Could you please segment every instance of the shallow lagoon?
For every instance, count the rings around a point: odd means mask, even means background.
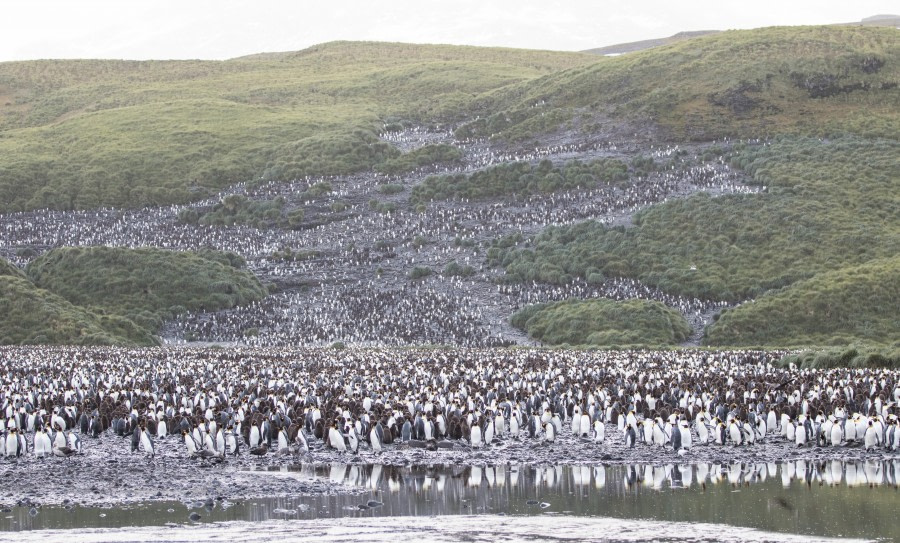
[[[396,529],[393,538],[413,537],[424,528],[442,524],[441,534],[450,533],[453,515],[478,515],[466,518],[464,524],[485,523],[485,537],[490,535],[491,518],[506,525],[510,518],[531,519],[514,524],[513,533],[531,525],[536,532],[519,533],[537,536],[543,525],[549,538],[559,526],[533,517],[568,517],[556,520],[568,526],[594,526],[574,538],[606,537],[628,539],[625,532],[678,540],[697,540],[705,537],[770,538],[772,532],[808,536],[900,539],[899,495],[900,459],[887,461],[839,462],[792,461],[788,463],[582,466],[575,465],[523,466],[460,466],[444,465],[399,467],[378,465],[308,464],[274,467],[254,471],[260,477],[296,478],[299,482],[319,478],[348,485],[359,492],[247,500],[227,495],[210,496],[201,490],[181,501],[159,501],[108,507],[47,506],[34,509],[27,505],[13,506],[0,515],[0,530],[34,530],[16,535],[19,541],[37,540],[47,530],[72,530],[100,539],[115,539],[125,533],[140,541],[141,527],[170,526],[161,535],[179,541],[181,529],[200,538],[200,526],[213,523],[240,540],[255,522],[269,535],[272,521],[297,521],[297,528],[320,526],[324,538],[333,526],[370,530],[373,539],[382,530]],[[616,519],[603,534],[591,533],[610,519]],[[159,540],[160,533],[148,532],[146,538]],[[598,524],[572,519],[596,519]],[[689,530],[679,523],[696,524]],[[465,536],[479,540],[475,532]],[[201,517],[192,522],[192,512]],[[607,531],[618,525],[620,532]],[[744,528],[771,533],[759,534]],[[384,519],[396,518],[397,525]]]

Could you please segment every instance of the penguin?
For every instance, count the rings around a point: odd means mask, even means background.
[[[581,415],[580,433],[580,437],[587,437],[591,432],[591,421],[590,416],[586,413]]]
[[[698,437],[698,444],[702,444],[705,445],[709,443],[709,430],[705,422],[701,420],[696,426]]]
[[[555,426],[552,421],[545,424],[544,429],[544,438],[543,436],[544,441],[552,443],[555,442],[556,430],[556,424]]]
[[[552,417],[550,422],[554,425],[554,435],[559,435],[562,431],[562,422],[558,414],[554,413]]]
[[[677,452],[682,449],[681,432],[677,428],[673,427],[672,435],[671,437],[671,441],[674,451]]]
[[[81,441],[78,435],[71,429],[68,433],[67,446],[78,453],[82,453],[82,448]]]
[[[381,428],[381,424],[379,421],[372,429],[369,434],[369,440],[371,445],[374,452],[378,453],[382,452],[383,448],[381,434],[378,430]]]
[[[250,428],[248,446],[252,448],[259,447],[262,442],[262,438],[260,429],[258,425],[254,423]]]
[[[493,422],[489,416],[488,420],[485,426],[484,431],[484,444],[487,448],[493,441],[494,435],[494,426]]]
[[[721,420],[717,418],[718,422],[717,421],[716,427],[715,440],[716,444],[724,446],[726,442],[727,431],[725,423]]]
[[[652,433],[652,440],[653,444],[664,447],[667,441],[663,428],[659,421],[655,421],[653,426]]]
[[[798,447],[803,447],[806,443],[807,433],[804,424],[798,420],[798,426],[794,432],[795,442]]]
[[[298,429],[298,430],[294,440],[298,447],[300,452],[305,453],[309,453],[309,445],[308,443],[302,427]]]
[[[53,447],[64,447],[68,445],[66,437],[64,430],[58,429],[53,437]]]
[[[5,457],[19,457],[22,453],[18,436],[17,428],[13,427],[9,431],[8,435],[6,436],[5,449]]]
[[[843,430],[841,424],[838,422],[834,422],[831,427],[830,436],[830,442],[832,446],[836,447],[842,444],[843,436]]]
[[[604,423],[600,420],[596,420],[593,425],[593,438],[595,442],[599,443],[603,443],[605,439],[605,427]]]
[[[844,430],[844,439],[849,445],[855,442],[857,438],[857,427],[854,420],[850,419],[846,419],[843,424]]]
[[[347,448],[346,443],[342,434],[337,428],[337,421],[334,421],[331,427],[328,432],[328,441],[330,446],[335,449],[341,452],[346,452]]]
[[[36,456],[42,458],[52,454],[52,444],[50,438],[42,430],[38,429],[35,433],[34,442],[34,451]]]
[[[152,459],[154,458],[155,454],[153,443],[150,437],[150,435],[145,426],[140,427],[140,442],[141,446],[146,454]]]
[[[476,422],[471,426],[470,439],[470,443],[472,448],[481,448],[483,445],[483,438],[481,429],[478,423]]]
[[[510,437],[514,439],[518,439],[520,432],[520,428],[519,423],[516,412],[512,412],[509,423],[509,433]]]
[[[743,434],[736,420],[731,418],[728,429],[729,431],[729,436],[733,444],[733,446],[737,447],[743,443]]]
[[[183,440],[187,448],[188,454],[190,457],[194,457],[198,454],[198,449],[196,443],[190,433],[183,430],[182,432]]]
[[[277,451],[280,453],[290,450],[288,442],[287,433],[283,427],[277,430]]]
[[[767,416],[766,422],[767,432],[774,432],[776,429],[777,419],[775,411],[772,409],[770,409]]]
[[[412,438],[413,426],[410,421],[406,419],[401,429],[401,442],[409,442]]]
[[[784,423],[783,421],[783,429],[785,438],[790,442],[796,442],[796,428],[792,420],[788,417]]]
[[[359,440],[356,431],[355,427],[351,425],[347,432],[347,440],[349,444],[348,449],[351,453],[355,454],[358,453],[359,444]]]
[[[131,452],[133,453],[138,451],[139,449],[141,438],[141,428],[136,425],[132,433],[131,442]]]
[[[628,448],[634,448],[636,440],[636,433],[633,426],[629,424],[625,429],[625,443]]]
[[[502,413],[498,412],[494,419],[494,428],[495,434],[497,438],[501,438],[505,435],[506,431],[506,422],[504,417]],[[426,439],[428,438],[426,435]]]
[[[864,435],[864,445],[866,450],[874,448],[878,446],[880,441],[880,437],[878,432],[873,423],[873,421],[869,420],[867,428]]]
[[[682,420],[677,426],[676,430],[672,433],[679,433],[681,442],[681,448],[687,450],[691,449],[692,445],[692,439],[690,431],[689,424],[687,420]]]

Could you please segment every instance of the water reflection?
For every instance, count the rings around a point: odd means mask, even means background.
[[[299,481],[322,478],[358,489],[356,493],[243,500],[232,494],[220,500],[203,496],[181,502],[155,502],[111,509],[43,507],[34,516],[28,507],[15,507],[0,516],[1,530],[95,526],[147,526],[189,522],[190,512],[201,515],[197,522],[233,520],[304,519],[355,516],[422,516],[468,514],[536,515],[551,514],[654,519],[664,521],[719,523],[809,535],[876,538],[900,536],[897,516],[900,459],[845,463],[838,461],[793,461],[781,463],[678,464],[597,466],[577,465],[518,466],[514,465],[482,466],[437,465],[401,467],[377,465],[314,464],[274,467],[259,472],[259,477],[293,477]]]

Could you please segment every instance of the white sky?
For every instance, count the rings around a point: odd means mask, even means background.
[[[297,50],[331,40],[365,40],[461,44],[575,51],[630,41],[663,37],[685,30],[752,28],[776,25],[821,24],[856,21],[875,14],[900,13],[900,5],[894,0],[617,0],[345,0],[246,0],[13,0],[0,4],[0,61],[46,58],[223,59],[261,52]]]

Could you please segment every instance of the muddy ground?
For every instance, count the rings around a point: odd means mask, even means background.
[[[335,463],[364,464],[378,463],[396,466],[427,465],[517,465],[578,464],[584,465],[700,463],[722,464],[743,463],[751,464],[803,460],[816,461],[839,460],[848,461],[883,460],[900,456],[897,452],[866,451],[860,446],[798,448],[777,435],[770,435],[765,442],[741,447],[710,445],[696,445],[681,457],[672,450],[638,444],[634,449],[626,448],[620,431],[609,430],[604,444],[574,437],[567,427],[554,443],[543,443],[531,438],[515,440],[507,438],[483,449],[472,449],[464,442],[441,442],[447,447],[432,451],[419,447],[422,443],[388,445],[381,454],[374,453],[365,443],[357,455],[324,448],[320,441],[311,440],[311,452],[302,456],[272,454],[261,457],[250,456],[245,446],[237,457],[229,456],[222,462],[211,463],[189,458],[182,440],[171,437],[155,441],[156,455],[152,460],[142,452],[130,453],[130,440],[107,434],[98,439],[84,438],[82,454],[66,459],[52,457],[43,459],[28,455],[18,459],[0,458],[0,508],[26,504],[43,505],[70,503],[85,506],[103,506],[152,500],[215,501],[257,498],[357,492],[357,488],[320,479],[302,479],[298,477],[271,477],[259,471],[300,463],[330,464]]]

